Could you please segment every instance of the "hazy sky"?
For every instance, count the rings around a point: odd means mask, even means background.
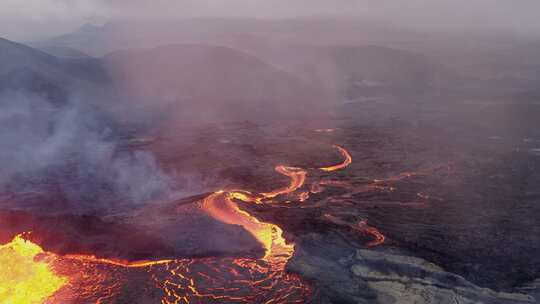
[[[152,18],[204,16],[233,16],[271,18],[333,14],[348,14],[411,27],[467,29],[472,28],[500,28],[511,31],[540,33],[540,0],[351,0],[0,0],[0,37],[21,41],[38,39],[70,31],[88,21],[97,22],[126,17]]]

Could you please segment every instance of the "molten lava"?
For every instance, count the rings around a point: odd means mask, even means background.
[[[294,249],[294,245],[288,245],[282,235],[282,230],[277,225],[261,222],[256,218],[252,216],[247,212],[240,209],[233,199],[238,198],[247,199],[247,201],[251,201],[245,193],[235,192],[229,192],[219,191],[203,199],[203,208],[215,219],[227,224],[237,225],[241,226],[255,237],[263,246],[266,253],[264,258],[270,258],[277,250],[280,254],[284,254],[292,256]]]
[[[50,264],[46,261],[46,257],[42,248],[24,239],[20,236],[16,236],[11,242],[0,246],[0,303],[19,304],[25,304],[42,303],[50,297],[67,283],[67,279],[59,276],[55,274]]]
[[[368,225],[366,220],[361,220],[356,224],[352,224],[335,216],[328,214],[324,214],[323,217],[334,224],[342,226],[346,226],[350,228],[363,234],[367,234],[374,239],[367,244],[368,247],[372,247],[380,245],[385,242],[386,238],[379,230],[374,227]]]
[[[352,157],[348,151],[342,147],[338,145],[334,145],[334,146],[340,153],[344,158],[343,162],[332,166],[319,168],[323,171],[330,172],[340,170],[345,168],[349,166],[352,162]]]
[[[269,192],[260,194],[265,198],[270,199],[280,195],[291,193],[295,191],[304,185],[307,174],[307,171],[300,168],[283,166],[284,165],[280,165],[275,168],[276,171],[290,178],[290,184],[286,187],[282,188]]]
[[[57,255],[45,252],[38,246],[18,236],[10,243],[0,246],[0,303],[20,304],[25,303],[112,303],[121,295],[126,297],[124,288],[134,297],[126,302],[173,304],[190,303],[219,303],[223,302],[246,303],[304,303],[311,293],[310,287],[297,276],[286,272],[286,265],[294,253],[295,244],[286,242],[281,228],[275,224],[263,222],[239,207],[239,202],[258,204],[270,203],[278,196],[291,194],[303,187],[307,176],[307,170],[279,165],[275,170],[291,179],[287,186],[268,192],[255,194],[244,190],[218,191],[201,200],[200,205],[213,218],[224,223],[240,226],[251,234],[264,248],[265,254],[260,258],[234,258],[222,257],[181,259],[134,262],[101,258],[90,255]],[[350,155],[343,147],[335,146],[344,157],[343,163],[320,169],[328,172],[343,169],[353,161]],[[375,237],[372,246],[384,242],[384,236],[365,223],[353,227]],[[310,198],[307,190],[294,195],[301,202]],[[313,184],[310,192],[316,193],[321,186]]]
[[[130,261],[109,259],[101,258],[91,255],[77,255],[69,254],[63,256],[64,259],[75,260],[79,261],[83,263],[97,263],[128,268],[143,268],[153,266],[166,264],[175,261],[173,260],[168,260],[146,261],[147,260],[139,261]]]

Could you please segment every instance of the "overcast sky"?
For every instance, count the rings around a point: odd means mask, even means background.
[[[354,15],[360,18],[368,18],[410,27],[451,29],[496,28],[525,33],[540,33],[540,0],[0,0],[0,37],[21,41],[40,39],[71,31],[86,22],[102,22],[118,18],[134,17],[143,18],[179,18],[197,16],[210,16],[275,18],[332,14],[337,15],[341,14]]]

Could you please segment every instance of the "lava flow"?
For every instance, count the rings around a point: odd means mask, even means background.
[[[368,225],[367,220],[361,220],[356,224],[352,224],[335,216],[328,214],[324,214],[323,217],[334,224],[342,226],[346,226],[350,228],[363,234],[368,235],[374,239],[367,244],[368,247],[372,247],[380,245],[384,243],[387,238],[376,228]]]
[[[327,167],[323,167],[319,169],[323,171],[330,172],[340,170],[345,168],[349,166],[352,162],[352,158],[350,154],[347,150],[342,147],[338,145],[334,145],[335,149],[336,147],[340,153],[344,158],[343,162],[339,164]]]
[[[170,304],[193,303],[303,303],[311,296],[311,288],[296,275],[288,273],[285,269],[287,263],[294,253],[295,245],[286,241],[279,226],[261,221],[240,207],[239,202],[258,204],[270,203],[275,197],[293,193],[304,186],[307,174],[305,169],[280,165],[275,170],[290,178],[289,185],[272,191],[256,194],[243,190],[218,191],[205,198],[199,203],[202,209],[215,219],[223,223],[240,226],[252,235],[264,248],[265,254],[260,258],[238,258],[220,257],[128,262],[101,258],[89,255],[61,255],[45,252],[38,246],[20,237],[15,238],[13,242],[0,247],[0,265],[7,265],[0,273],[0,303],[117,303],[155,303]],[[320,169],[329,172],[345,168],[353,161],[350,155],[343,147],[336,146],[345,159],[341,164]],[[308,192],[303,192],[297,196],[301,202],[309,197]]]
[[[242,199],[247,196],[238,196],[238,192],[230,192],[218,191],[203,200],[203,208],[215,219],[227,224],[239,225],[252,234],[263,246],[265,250],[265,254],[264,258],[270,258],[276,255],[276,251],[280,251],[278,255],[283,255],[292,256],[294,249],[294,245],[288,245],[282,235],[282,230],[277,225],[261,222],[256,218],[252,216],[247,212],[240,209],[233,199]],[[246,201],[252,201],[250,197]]]
[[[295,191],[304,185],[307,174],[307,172],[301,168],[291,167],[280,165],[275,168],[276,171],[290,178],[290,182],[289,186],[265,193],[261,193],[262,197],[270,199],[277,196],[286,194],[291,193]]]

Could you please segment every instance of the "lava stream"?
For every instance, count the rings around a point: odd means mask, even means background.
[[[360,220],[358,223],[354,224],[351,223],[329,214],[324,214],[323,217],[334,224],[342,226],[346,226],[354,230],[370,236],[374,239],[367,244],[368,247],[372,247],[380,245],[384,243],[387,238],[376,228],[368,225],[367,220]]]
[[[271,258],[278,251],[280,255],[285,254],[290,257],[294,251],[294,245],[288,245],[282,235],[282,230],[277,225],[261,222],[247,212],[240,209],[233,199],[236,198],[246,199],[248,201],[253,201],[245,193],[239,192],[229,192],[219,191],[203,199],[203,207],[205,211],[215,219],[227,224],[239,225],[252,234],[263,246],[265,250],[265,259]]]
[[[145,260],[139,261],[130,261],[110,259],[101,258],[91,255],[81,255],[69,254],[63,256],[64,259],[77,260],[83,263],[97,263],[128,268],[143,268],[153,266],[166,264],[175,261],[171,259],[152,261]]]
[[[276,171],[288,177],[290,181],[288,186],[268,192],[256,194],[243,190],[218,191],[201,200],[202,207],[210,216],[223,223],[242,226],[265,248],[265,255],[261,259],[249,258],[202,258],[130,262],[87,255],[58,255],[44,251],[38,246],[18,236],[12,242],[0,247],[0,303],[26,304],[31,303],[113,303],[119,297],[131,296],[126,300],[130,303],[155,303],[157,298],[163,304],[232,302],[230,303],[304,303],[311,293],[311,288],[297,276],[286,272],[285,266],[294,253],[294,244],[286,242],[281,228],[275,224],[262,222],[238,206],[238,201],[256,204],[263,204],[278,196],[290,194],[304,186],[308,172],[304,169],[280,165],[276,167]],[[341,164],[319,169],[329,172],[345,168],[353,161],[350,155],[343,147],[335,146],[345,158]],[[298,195],[300,202],[309,198],[309,192],[303,192]],[[364,227],[366,232],[375,236],[376,240],[381,240],[368,227]]]
[[[344,158],[343,162],[332,166],[319,168],[319,169],[323,171],[330,172],[340,170],[345,168],[349,166],[352,162],[352,157],[348,151],[342,147],[338,145],[334,145],[334,146],[340,153]]]
[[[270,199],[280,195],[291,193],[302,187],[304,185],[307,174],[306,170],[300,169],[302,168],[290,167],[280,165],[275,168],[276,171],[290,178],[290,184],[286,187],[282,188],[269,192],[260,194],[265,198]]]

